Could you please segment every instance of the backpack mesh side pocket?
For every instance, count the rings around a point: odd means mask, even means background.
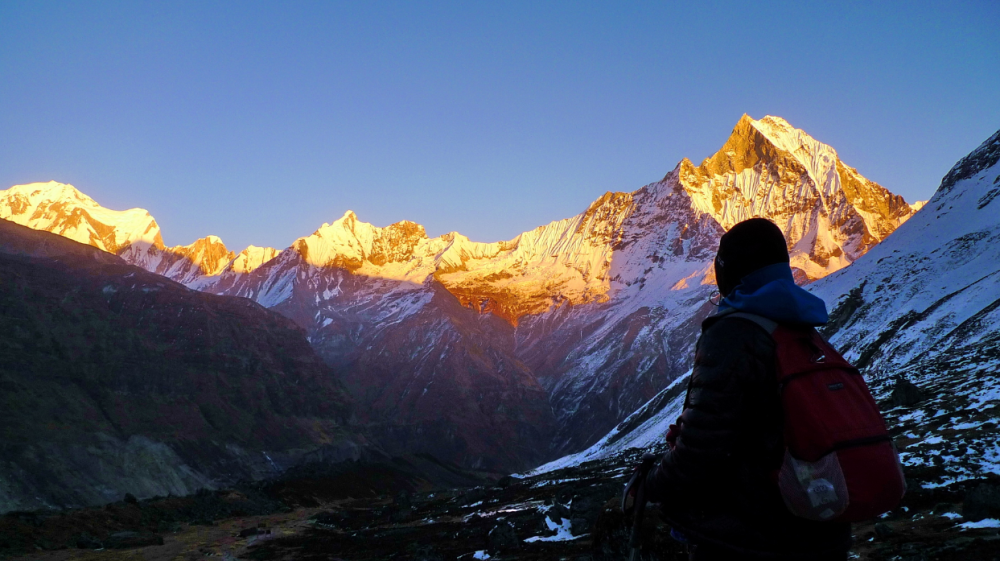
[[[832,452],[822,457],[816,462],[809,462],[795,458],[786,450],[784,460],[778,475],[778,484],[783,499],[790,512],[800,517],[816,521],[828,521],[843,513],[849,505],[849,496],[847,484],[836,452]]]

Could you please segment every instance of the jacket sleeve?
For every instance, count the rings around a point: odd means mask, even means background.
[[[746,446],[747,431],[752,429],[747,422],[754,405],[750,401],[759,398],[769,379],[774,377],[774,344],[769,334],[748,319],[735,318],[716,321],[705,330],[697,345],[696,355],[675,446],[665,454],[648,475],[645,483],[647,495],[652,502],[681,501],[694,496],[701,498],[724,492],[738,463],[741,446]]]

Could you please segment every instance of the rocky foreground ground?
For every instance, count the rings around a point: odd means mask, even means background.
[[[192,497],[125,501],[101,508],[61,512],[11,513],[0,518],[0,548],[5,557],[49,560],[82,559],[136,559],[191,560],[211,558],[259,560],[423,560],[619,560],[625,558],[630,521],[618,512],[618,495],[639,453],[634,451],[611,458],[532,477],[506,477],[477,487],[435,489],[383,466],[365,466],[353,474],[324,479],[323,473],[299,474],[298,478],[224,491],[204,491]],[[900,507],[877,521],[856,525],[853,558],[877,560],[1000,560],[1000,534],[991,519],[1000,515],[1000,478],[973,479],[943,488],[923,489],[918,471],[907,474],[911,488]],[[642,551],[644,560],[685,559],[684,547],[670,539],[668,529],[654,505],[647,512]],[[376,486],[397,491],[376,496]],[[353,496],[345,496],[344,489],[353,489]]]

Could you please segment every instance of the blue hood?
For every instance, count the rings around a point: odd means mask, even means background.
[[[730,309],[759,315],[780,323],[787,323],[813,326],[826,324],[829,320],[825,303],[819,298],[809,293],[795,284],[790,267],[787,263],[776,263],[762,268],[744,277],[731,293],[721,301],[719,313],[723,313]]]

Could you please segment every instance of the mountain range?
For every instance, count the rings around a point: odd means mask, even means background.
[[[844,287],[817,279],[838,278],[915,214],[921,204],[911,205],[842,162],[834,150],[776,116],[755,120],[744,114],[721,149],[697,166],[685,158],[660,180],[630,192],[607,192],[577,216],[551,222],[506,241],[481,244],[455,232],[432,238],[417,224],[405,221],[380,228],[363,222],[351,211],[280,250],[250,246],[237,254],[212,235],[185,246],[165,247],[156,221],[145,210],[110,211],[69,185],[52,182],[16,186],[0,193],[0,218],[90,245],[197,291],[249,299],[296,322],[313,348],[357,403],[357,416],[389,453],[426,452],[468,467],[516,471],[589,447],[687,371],[701,320],[713,310],[708,298],[714,288],[712,261],[720,236],[733,224],[756,215],[772,219],[785,233],[797,282],[836,291]],[[850,336],[856,349],[871,344],[869,331],[857,330]],[[876,347],[869,360],[906,354]],[[834,320],[852,315],[837,307]]]

